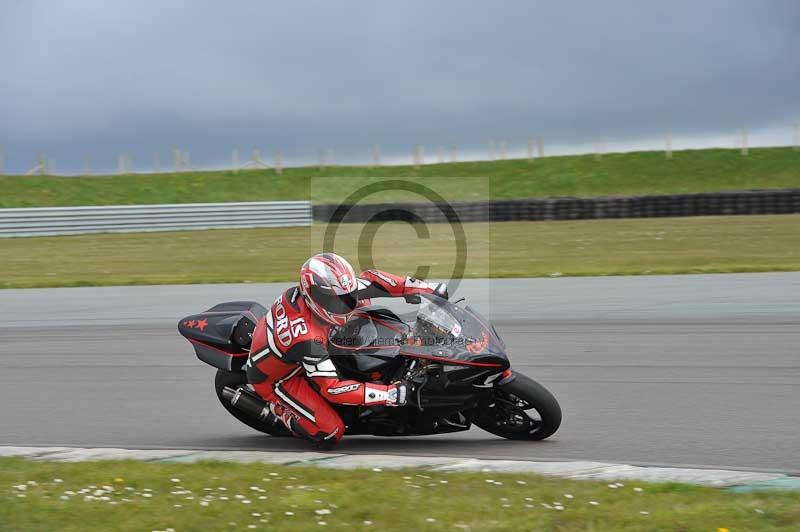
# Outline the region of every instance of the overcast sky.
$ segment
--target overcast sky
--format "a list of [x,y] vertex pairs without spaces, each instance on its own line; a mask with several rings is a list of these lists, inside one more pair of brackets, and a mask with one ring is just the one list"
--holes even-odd
[[198,166],[221,164],[230,159],[230,148],[238,145],[243,153],[258,145],[267,153],[279,147],[289,160],[313,157],[319,147],[334,147],[339,160],[366,158],[369,144],[378,143],[386,157],[409,153],[412,145],[458,144],[464,152],[485,150],[486,138],[507,138],[518,148],[530,134],[542,134],[548,146],[578,144],[598,136],[623,139],[658,137],[669,127],[677,137],[710,136],[727,139],[735,128],[788,128],[800,115],[800,1],[648,1],[521,2],[415,1],[391,2],[338,1],[298,2],[170,0],[79,0],[61,1],[0,0],[0,143],[6,156],[5,172],[28,170],[38,149],[55,158],[58,171],[79,170],[82,153],[91,152],[95,168],[115,166],[117,152],[131,152],[135,164],[147,168],[156,149],[166,161],[170,145],[188,149]]

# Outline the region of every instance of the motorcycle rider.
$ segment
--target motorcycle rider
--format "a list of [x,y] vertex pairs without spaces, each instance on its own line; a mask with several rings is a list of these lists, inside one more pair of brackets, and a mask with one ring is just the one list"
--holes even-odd
[[257,323],[253,333],[247,368],[248,381],[262,398],[270,404],[271,411],[294,434],[322,445],[336,443],[345,433],[344,422],[328,402],[351,405],[399,406],[405,405],[409,390],[407,383],[399,382],[390,385],[342,379],[327,351],[332,329],[344,326],[351,314],[360,306],[367,305],[372,297],[405,297],[408,302],[419,302],[419,294],[434,294],[447,299],[447,286],[443,283],[429,283],[409,277],[401,277],[378,270],[367,270],[357,277],[348,261],[334,253],[322,253],[309,258],[301,268],[299,285],[291,288],[278,297],[264,317]]

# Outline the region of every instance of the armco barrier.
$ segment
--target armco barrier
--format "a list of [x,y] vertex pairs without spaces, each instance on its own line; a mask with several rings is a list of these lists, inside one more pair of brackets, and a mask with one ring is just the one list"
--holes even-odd
[[448,220],[448,212],[454,212],[461,222],[567,220],[592,219],[733,215],[782,214],[800,213],[800,189],[785,189],[691,194],[620,197],[523,199],[476,202],[451,202],[447,204],[421,203],[368,204],[346,205],[313,205],[313,216],[316,221],[328,222],[407,221],[444,222]]
[[312,223],[311,203],[307,201],[288,201],[284,202],[263,202],[200,204],[144,205],[81,207],[24,208],[0,209],[0,237],[40,236],[116,232],[172,231],[197,229],[308,226]]
[[[800,213],[800,189],[787,189],[695,194],[622,197],[522,199],[477,202],[364,204],[353,205],[312,205],[307,201],[156,205],[0,209],[0,237],[37,236],[116,232],[171,231],[198,229],[309,226],[313,220],[324,222],[408,221],[447,222],[454,212],[460,222],[567,220],[590,219]],[[336,215],[348,211],[344,219]]]

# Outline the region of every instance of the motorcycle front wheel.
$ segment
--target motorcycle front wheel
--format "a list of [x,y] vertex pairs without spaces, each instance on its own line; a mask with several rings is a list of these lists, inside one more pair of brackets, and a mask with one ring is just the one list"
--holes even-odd
[[495,388],[493,398],[473,411],[471,418],[473,423],[485,431],[507,439],[535,441],[545,439],[557,431],[561,423],[562,415],[560,406],[555,398],[545,387],[523,374],[515,373],[515,377],[511,382]]

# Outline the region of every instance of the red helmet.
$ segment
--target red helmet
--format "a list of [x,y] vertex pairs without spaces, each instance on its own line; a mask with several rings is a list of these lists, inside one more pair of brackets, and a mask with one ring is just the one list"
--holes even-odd
[[327,322],[336,325],[343,326],[356,307],[357,279],[353,268],[347,260],[333,253],[322,253],[312,257],[303,264],[300,274],[300,290],[308,306],[318,317]]

